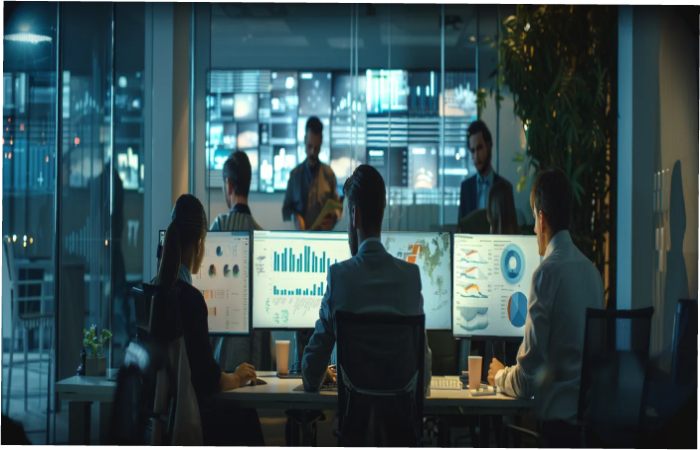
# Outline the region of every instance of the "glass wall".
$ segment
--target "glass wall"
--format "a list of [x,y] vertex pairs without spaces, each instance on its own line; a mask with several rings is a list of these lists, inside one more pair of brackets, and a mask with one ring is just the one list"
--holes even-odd
[[253,165],[252,204],[257,205],[262,227],[270,229],[290,227],[281,223],[281,203],[291,169],[304,160],[303,141],[305,119],[316,114],[325,126],[320,158],[335,171],[339,192],[347,176],[361,163],[373,164],[382,174],[388,187],[388,207],[384,223],[387,229],[408,230],[449,228],[456,225],[460,182],[474,170],[466,148],[466,127],[478,116],[477,7],[468,5],[377,5],[213,4],[208,11],[210,31],[208,46],[195,41],[195,48],[207,52],[206,111],[205,117],[194,117],[205,122],[204,149],[196,154],[206,161],[204,192],[212,218],[226,209],[221,194],[221,166],[230,152],[237,149],[247,152]]
[[123,349],[133,333],[133,315],[128,298],[129,287],[141,281],[143,261],[144,101],[144,4],[54,4],[16,3],[5,6],[3,128],[3,374],[2,385],[3,413],[23,423],[32,443],[65,442],[65,426],[56,437],[51,431],[59,405],[53,405],[53,381],[74,375],[81,361],[83,329],[92,325],[113,330],[114,337],[104,354],[113,367],[121,362]]

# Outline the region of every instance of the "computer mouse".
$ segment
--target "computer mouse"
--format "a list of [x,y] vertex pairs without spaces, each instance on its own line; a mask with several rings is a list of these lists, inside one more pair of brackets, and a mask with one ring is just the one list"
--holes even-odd
[[249,384],[247,385],[249,386],[266,385],[267,383],[267,382],[260,378],[256,378],[255,380],[251,380]]

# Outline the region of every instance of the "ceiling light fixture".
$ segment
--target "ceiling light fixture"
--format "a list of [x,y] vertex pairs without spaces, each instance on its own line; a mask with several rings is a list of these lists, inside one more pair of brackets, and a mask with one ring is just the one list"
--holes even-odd
[[52,40],[51,36],[41,35],[37,34],[28,32],[22,32],[18,33],[8,34],[3,37],[7,41],[20,42],[34,44],[38,44],[44,42],[51,42]]

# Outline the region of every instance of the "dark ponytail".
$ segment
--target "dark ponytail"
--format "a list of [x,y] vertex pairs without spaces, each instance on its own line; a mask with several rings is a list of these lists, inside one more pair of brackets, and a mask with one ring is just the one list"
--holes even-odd
[[159,287],[169,288],[175,284],[182,261],[182,255],[193,250],[204,236],[207,229],[207,221],[203,206],[197,198],[190,194],[183,194],[176,201],[172,214],[172,219],[167,229],[163,248],[163,252],[157,278]]

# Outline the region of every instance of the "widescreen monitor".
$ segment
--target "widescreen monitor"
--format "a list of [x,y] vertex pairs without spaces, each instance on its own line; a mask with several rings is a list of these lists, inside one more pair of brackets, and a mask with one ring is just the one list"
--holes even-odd
[[451,263],[451,243],[450,234],[446,232],[383,232],[381,236],[383,245],[389,253],[395,257],[419,266],[424,305],[425,321],[426,330],[448,330],[452,328]]
[[253,263],[252,267],[253,301],[253,327],[272,329],[312,329],[319,316],[319,308],[326,289],[327,273],[330,265],[347,259],[351,256],[346,233],[274,231],[253,231]]
[[250,330],[250,291],[249,287],[250,237],[249,232],[209,232],[206,237],[205,244],[205,251],[201,266],[197,274],[192,274],[192,283],[194,287],[201,291],[206,303],[208,314],[208,325],[210,334],[234,334],[241,335],[248,334]]
[[454,234],[453,264],[453,335],[457,337],[476,336],[503,337],[523,337],[533,274],[540,262],[536,236],[484,235]]

